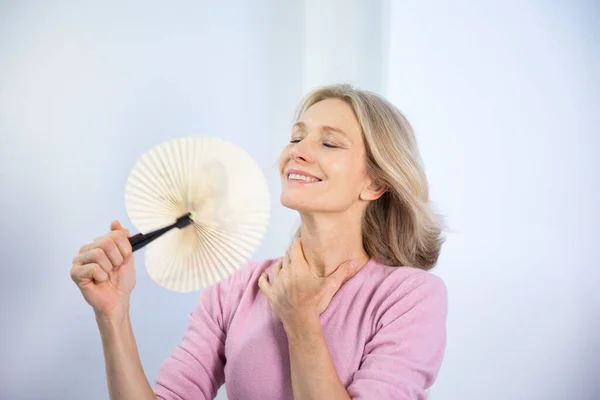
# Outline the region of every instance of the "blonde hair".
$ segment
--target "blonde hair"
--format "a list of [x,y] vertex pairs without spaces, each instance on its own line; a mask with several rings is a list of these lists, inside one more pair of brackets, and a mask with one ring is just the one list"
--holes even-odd
[[[426,270],[433,268],[437,261],[444,240],[442,236],[442,218],[432,211],[429,199],[428,183],[412,128],[406,118],[393,104],[374,93],[356,89],[347,84],[337,84],[319,88],[312,91],[300,102],[295,115],[296,121],[312,105],[329,98],[336,98],[344,101],[351,106],[359,122],[365,143],[367,171],[370,177],[387,188],[386,192],[379,198],[369,203],[363,217],[362,226],[363,246],[370,257],[383,264],[390,266],[410,266]],[[294,236],[300,238],[300,228]]]

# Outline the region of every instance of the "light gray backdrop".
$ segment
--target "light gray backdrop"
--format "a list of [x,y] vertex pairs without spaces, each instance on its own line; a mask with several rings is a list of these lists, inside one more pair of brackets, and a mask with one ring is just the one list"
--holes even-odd
[[[101,346],[93,315],[69,277],[70,264],[80,245],[105,232],[114,218],[131,227],[124,210],[123,191],[127,174],[140,153],[165,140],[192,134],[211,134],[235,142],[257,160],[269,179],[274,207],[267,237],[252,258],[261,259],[282,254],[297,223],[296,214],[279,206],[276,161],[281,147],[285,145],[295,104],[308,89],[322,83],[345,81],[385,94],[407,114],[417,133],[432,188],[432,198],[452,229],[435,273],[443,277],[449,288],[448,351],[431,399],[591,399],[600,390],[596,378],[600,365],[598,265],[595,255],[600,229],[600,190],[597,117],[600,107],[598,6],[591,1],[508,2],[376,1],[231,1],[127,2],[0,1],[0,271],[0,399],[107,399]],[[145,274],[142,253],[137,257],[138,281],[133,297],[132,319],[144,367],[150,381],[181,336],[198,293],[182,295],[162,289]]]

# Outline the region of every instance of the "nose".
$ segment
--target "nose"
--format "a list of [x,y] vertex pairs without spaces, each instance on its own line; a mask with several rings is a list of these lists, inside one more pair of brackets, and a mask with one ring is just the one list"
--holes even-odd
[[305,138],[298,143],[294,144],[290,151],[290,156],[293,160],[297,161],[312,162],[314,158],[314,152],[313,145],[308,138]]

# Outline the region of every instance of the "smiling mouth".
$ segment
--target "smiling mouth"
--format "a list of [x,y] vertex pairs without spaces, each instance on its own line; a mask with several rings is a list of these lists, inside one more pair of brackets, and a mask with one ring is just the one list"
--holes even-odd
[[317,178],[312,177],[294,173],[290,173],[292,174],[288,174],[287,179],[288,181],[292,181],[302,183],[316,183],[321,182],[321,180]]

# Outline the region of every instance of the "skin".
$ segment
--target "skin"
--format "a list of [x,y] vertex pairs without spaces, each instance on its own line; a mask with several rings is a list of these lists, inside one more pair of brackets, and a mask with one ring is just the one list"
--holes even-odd
[[[302,218],[301,238],[293,243],[287,254],[272,270],[272,282],[264,272],[259,279],[258,285],[268,300],[274,313],[282,323],[288,338],[293,391],[295,399],[350,399],[349,395],[339,379],[321,328],[319,317],[341,286],[362,268],[369,258],[362,244],[361,219],[368,203],[382,195],[385,189],[376,185],[366,172],[366,151],[359,123],[349,105],[338,99],[327,99],[312,106],[302,115],[292,131],[292,141],[283,150],[280,160],[280,171],[282,183],[281,201],[284,206],[297,210]],[[290,168],[301,170],[322,180],[318,183],[304,184],[289,181],[287,172]]]
[[135,273],[132,249],[128,240],[129,232],[121,226],[117,220],[111,224],[109,233],[81,247],[78,255],[74,258],[70,273],[73,280],[79,288],[84,298],[94,311],[102,342],[105,360],[109,398],[113,400],[138,399],[143,400],[157,399],[143,370],[133,332],[129,314],[130,296],[135,284]]
[[[348,394],[340,382],[322,333],[319,317],[339,288],[370,259],[362,246],[361,225],[360,220],[368,203],[382,195],[385,189],[375,186],[365,171],[365,149],[359,124],[350,107],[342,101],[329,99],[316,104],[304,113],[292,131],[292,142],[283,149],[280,160],[282,183],[281,201],[284,206],[297,210],[302,218],[301,239],[295,242],[281,262],[273,268],[273,281],[269,282],[266,275],[261,276],[258,285],[267,298],[275,315],[282,321],[289,343],[294,399],[349,399]],[[88,304],[93,308],[101,337],[105,359],[108,389],[111,400],[139,399],[157,399],[143,371],[129,315],[130,297],[136,281],[132,248],[128,240],[129,232],[114,220],[108,233],[83,246],[73,260],[70,275]],[[322,179],[317,185],[303,185],[288,181],[285,171],[290,168],[301,169]],[[333,127],[336,132],[328,131],[325,126]]]

